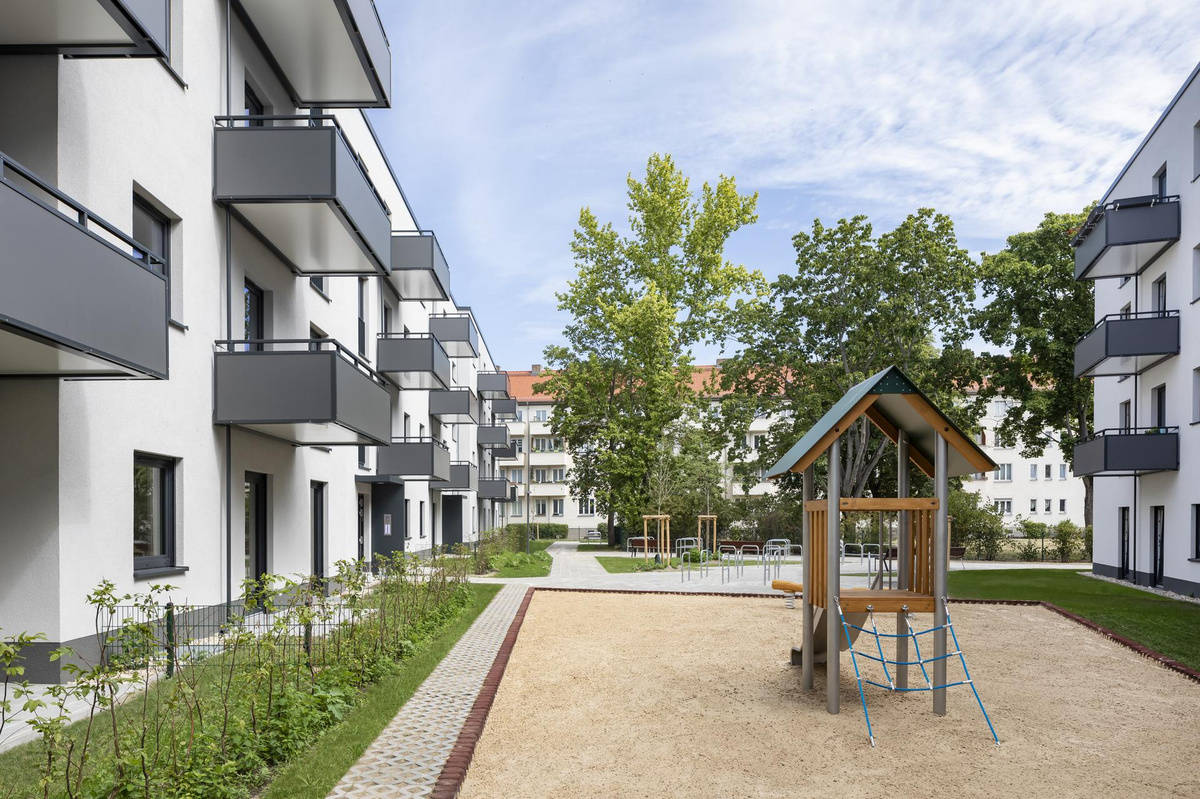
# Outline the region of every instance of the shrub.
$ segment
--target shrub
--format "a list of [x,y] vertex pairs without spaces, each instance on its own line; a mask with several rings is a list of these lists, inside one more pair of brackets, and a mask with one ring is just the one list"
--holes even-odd
[[1083,556],[1085,560],[1090,561],[1093,559],[1093,526],[1087,525],[1082,528],[1082,540]]
[[1039,546],[1031,541],[1027,540],[1018,547],[1017,552],[1018,559],[1022,561],[1037,561],[1040,557],[1040,550]]
[[568,532],[567,524],[551,523],[535,523],[528,525],[524,523],[509,523],[504,529],[506,533],[519,537],[523,546],[524,538],[527,527],[531,538],[552,539],[557,540],[566,539]]
[[1081,535],[1080,529],[1067,519],[1055,525],[1052,531],[1052,543],[1051,552],[1053,557],[1061,562],[1069,562],[1075,554]]

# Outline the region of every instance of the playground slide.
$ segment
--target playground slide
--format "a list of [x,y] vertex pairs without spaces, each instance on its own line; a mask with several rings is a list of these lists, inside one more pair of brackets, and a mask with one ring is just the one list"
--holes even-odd
[[[828,617],[823,608],[813,607],[814,637],[813,657],[814,663],[824,663],[825,659],[827,636],[826,626]],[[858,627],[863,626],[867,620],[867,613],[846,613],[846,621]],[[847,651],[851,643],[857,639],[859,632],[852,626],[849,630],[850,641],[846,640],[845,633],[840,638],[840,651]],[[791,660],[793,664],[799,664],[803,647],[797,646],[792,649]],[[879,572],[870,586],[871,590],[878,590],[882,588],[883,573]]]

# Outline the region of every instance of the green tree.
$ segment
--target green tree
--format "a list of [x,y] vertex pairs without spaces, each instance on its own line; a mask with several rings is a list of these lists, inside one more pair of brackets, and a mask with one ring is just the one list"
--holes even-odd
[[[980,287],[990,299],[977,314],[974,322],[981,337],[992,345],[1005,348],[1009,353],[986,358],[987,381],[981,385],[981,400],[1001,395],[1015,401],[998,429],[1001,435],[1019,441],[1023,457],[1037,457],[1052,443],[1060,447],[1068,463],[1073,464],[1074,445],[1093,434],[1093,389],[1090,380],[1074,377],[1074,350],[1077,340],[1093,327],[1094,304],[1092,282],[1074,279],[1074,256],[1070,242],[1086,218],[1086,213],[1046,214],[1036,230],[1009,236],[1005,249],[982,258]],[[1085,475],[1085,525],[1092,524],[1093,480]]]
[[981,502],[980,496],[973,492],[954,489],[949,494],[949,514],[951,518],[951,546],[969,545],[977,556],[985,560],[995,560],[999,555],[1007,536],[1002,517],[996,509]]
[[[961,347],[969,331],[970,310],[974,299],[975,267],[966,251],[959,248],[951,219],[930,209],[919,209],[893,230],[876,237],[865,215],[841,220],[831,228],[815,220],[811,232],[795,235],[796,272],[781,274],[771,285],[768,299],[739,307],[736,331],[745,348],[722,365],[722,387],[732,392],[723,403],[730,425],[731,461],[749,461],[749,471],[770,465],[849,388],[884,367],[896,364],[966,428],[974,421],[973,408],[955,404],[957,389],[976,378],[976,357]],[[894,490],[894,458],[884,459],[890,442],[863,418],[843,435],[843,497]],[[744,425],[754,416],[768,413],[780,415],[758,460],[747,458]],[[788,475],[783,487],[795,488],[799,481]]]
[[601,511],[608,515],[608,539],[615,545],[615,518],[632,523],[646,505],[651,470],[664,432],[694,398],[691,388],[693,346],[722,339],[739,296],[759,290],[761,276],[724,258],[725,242],[734,231],[755,221],[757,195],[739,195],[734,178],[721,176],[714,186],[705,182],[697,196],[669,156],[655,154],[649,158],[644,179],[627,178],[629,235],[620,234],[611,223],[601,223],[588,208],[582,209],[571,247],[578,275],[557,298],[570,319],[563,332],[564,343],[545,349],[551,375],[541,386],[556,402],[551,424],[573,457],[574,465],[569,478],[574,494],[594,496]]

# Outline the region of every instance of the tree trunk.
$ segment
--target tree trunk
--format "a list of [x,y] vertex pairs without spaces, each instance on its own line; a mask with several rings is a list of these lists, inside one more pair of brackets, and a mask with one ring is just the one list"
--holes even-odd
[[615,515],[614,510],[610,507],[607,517],[607,535],[608,545],[615,548],[619,543],[617,540],[615,524]]
[[1086,475],[1081,478],[1083,482],[1085,492],[1084,503],[1084,525],[1090,528],[1093,524],[1093,501],[1094,497],[1093,490],[1093,483],[1094,477],[1090,475]]

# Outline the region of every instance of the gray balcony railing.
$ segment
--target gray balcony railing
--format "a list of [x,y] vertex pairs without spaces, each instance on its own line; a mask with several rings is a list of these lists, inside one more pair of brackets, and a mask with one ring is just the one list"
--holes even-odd
[[504,459],[513,459],[517,458],[516,443],[511,441],[507,447],[496,448],[491,451],[493,459],[493,461]]
[[436,338],[428,334],[401,333],[388,333],[379,335],[377,346],[377,370],[388,375],[402,390],[421,389],[442,389],[450,387],[452,380],[451,363],[447,354]]
[[429,331],[442,343],[450,357],[476,357],[479,353],[479,335],[472,314],[464,312],[431,315],[429,319]]
[[1102,318],[1091,331],[1077,342],[1075,350],[1075,373],[1077,377],[1123,376],[1139,374],[1180,352],[1180,319],[1178,311],[1146,311],[1148,312],[1110,314]]
[[508,374],[498,370],[497,372],[478,372],[477,377],[477,390],[480,396],[487,399],[508,399]]
[[170,0],[37,0],[17,4],[16,10],[4,6],[3,23],[0,27],[0,55],[19,54],[56,53],[78,57],[164,57],[169,55]]
[[444,423],[476,423],[480,417],[479,401],[474,392],[466,388],[432,389],[429,394],[429,415],[437,418]]
[[507,419],[515,419],[517,412],[517,401],[513,398],[507,399],[492,399],[492,412],[494,417],[498,419],[502,418]]
[[500,477],[492,477],[488,478],[480,478],[479,483],[479,499],[495,501],[507,501],[510,497],[510,483],[506,478]]
[[214,140],[214,199],[227,205],[294,271],[303,275],[387,275],[391,260],[391,227],[389,211],[333,116],[217,116]]
[[141,251],[132,238],[0,152],[0,376],[168,377],[168,283],[160,260]]
[[390,46],[373,0],[307,0],[303,2],[280,2],[276,0],[239,0],[235,5],[243,22],[262,46],[297,107],[386,107],[390,105],[391,75]]
[[1154,195],[1115,200],[1094,208],[1072,244],[1075,248],[1075,279],[1096,279],[1138,275],[1180,238],[1180,205],[1178,196],[1161,197]]
[[413,231],[409,232],[393,232],[391,239],[392,270],[389,279],[402,300],[446,301],[450,298],[450,279],[449,268],[435,234],[431,231]]
[[394,439],[391,443],[376,450],[376,474],[383,477],[389,477],[405,480],[419,480],[442,483],[450,479],[450,456],[447,447],[437,439],[426,437],[406,437]]
[[481,424],[477,428],[477,446],[494,450],[507,448],[510,443],[507,425],[499,424],[485,425]]
[[364,361],[333,339],[261,340],[218,341],[214,363],[215,423],[241,426],[300,445],[384,445],[391,440],[391,396],[385,380]]
[[452,461],[450,465],[450,478],[444,485],[438,486],[444,491],[477,491],[479,486],[478,469],[476,464],[465,461]]
[[1177,427],[1152,427],[1148,428],[1116,428],[1097,431],[1092,437],[1075,445],[1073,471],[1077,476],[1094,475],[1138,475],[1152,472],[1177,470],[1179,466],[1179,436]]

